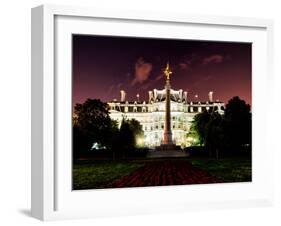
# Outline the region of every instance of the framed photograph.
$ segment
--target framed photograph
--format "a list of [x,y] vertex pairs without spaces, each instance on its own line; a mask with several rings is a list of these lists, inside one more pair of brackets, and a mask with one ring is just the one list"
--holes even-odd
[[272,40],[273,24],[271,20],[245,18],[185,15],[166,12],[160,13],[107,10],[45,5],[32,9],[32,216],[44,220],[168,212],[215,208],[249,207],[271,205],[273,200],[272,168],[272,151],[269,147],[266,120],[269,115],[272,78]]

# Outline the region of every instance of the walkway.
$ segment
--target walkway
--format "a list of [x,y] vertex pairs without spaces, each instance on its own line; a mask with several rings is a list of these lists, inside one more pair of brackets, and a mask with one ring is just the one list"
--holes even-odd
[[198,184],[219,183],[224,182],[219,179],[212,176],[205,171],[193,166],[189,162],[181,160],[164,160],[162,161],[155,161],[146,163],[144,166],[136,170],[129,175],[123,177],[115,182],[111,187],[115,187],[119,188],[124,187],[139,187],[150,186],[173,185]]

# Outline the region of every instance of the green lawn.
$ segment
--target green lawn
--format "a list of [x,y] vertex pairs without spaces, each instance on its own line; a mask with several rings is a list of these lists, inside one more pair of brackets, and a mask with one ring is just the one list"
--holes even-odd
[[252,180],[252,167],[251,160],[249,159],[234,158],[232,159],[223,159],[219,160],[211,159],[190,159],[190,161],[194,166],[198,167],[207,171],[212,175],[217,177],[220,178],[226,182],[248,182]]
[[84,189],[103,188],[108,187],[108,185],[117,179],[129,174],[136,169],[144,165],[142,163],[138,163],[133,161],[129,162],[121,161],[117,162],[109,161],[105,162],[104,161],[100,162],[96,162],[83,164],[74,164],[73,169],[73,190]]
[[[155,161],[151,159],[121,161],[100,161],[84,162],[82,161],[73,165],[73,189],[78,190],[82,189],[86,189],[103,188],[110,187],[111,183],[124,176],[129,174],[140,167],[142,167],[147,161]],[[251,160],[241,158],[225,159],[218,160],[212,159],[194,159],[182,159],[179,161],[188,161],[196,167],[206,170],[210,174],[221,179],[226,182],[246,182],[251,181]]]

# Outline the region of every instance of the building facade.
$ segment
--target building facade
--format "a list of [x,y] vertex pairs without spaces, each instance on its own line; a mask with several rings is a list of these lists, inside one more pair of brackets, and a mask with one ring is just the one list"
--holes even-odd
[[[154,89],[153,91],[149,91],[149,98],[147,102],[139,100],[139,95],[137,95],[137,100],[133,101],[126,101],[126,95],[125,91],[121,90],[121,97],[120,101],[115,100],[108,103],[110,107],[110,117],[118,122],[120,126],[123,118],[130,119],[135,119],[139,121],[142,126],[144,133],[144,145],[151,148],[158,146],[160,146],[163,141],[163,137],[165,121],[165,104],[166,94],[165,89],[161,90]],[[187,100],[187,92],[183,92],[183,90],[176,90],[170,89],[170,104],[172,137],[173,143],[182,147],[186,147],[190,145],[190,141],[187,138],[190,131],[190,128],[195,115],[206,110],[216,111],[222,115],[224,112],[224,103],[219,101],[213,101],[213,92],[210,92],[208,101],[204,102],[192,102]]]

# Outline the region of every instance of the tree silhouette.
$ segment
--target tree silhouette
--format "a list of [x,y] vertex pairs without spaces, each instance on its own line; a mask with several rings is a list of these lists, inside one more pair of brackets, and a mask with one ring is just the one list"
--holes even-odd
[[133,130],[130,127],[130,125],[128,121],[124,119],[123,119],[120,127],[120,131],[119,136],[121,152],[122,152],[122,156],[124,159],[127,153],[135,148],[135,138]]
[[144,132],[142,128],[142,126],[139,121],[138,121],[135,119],[131,119],[127,121],[129,125],[130,129],[133,133],[134,137],[134,146],[137,147],[135,146],[139,145],[137,141],[139,138],[140,140],[144,138]]
[[209,154],[210,156],[214,156],[214,154],[218,160],[219,156],[219,153],[223,145],[224,141],[223,122],[223,118],[220,114],[216,112],[212,112],[210,116],[209,121],[206,126],[206,144],[208,151],[209,149]]
[[83,151],[89,150],[95,142],[99,143],[101,145],[105,146],[109,146],[109,142],[111,133],[113,127],[114,129],[114,124],[111,120],[109,116],[109,109],[107,104],[100,101],[96,99],[88,99],[82,104],[76,104],[74,108],[73,142],[73,146],[76,151],[80,148]]
[[207,127],[207,125],[210,119],[210,113],[206,111],[203,111],[203,112],[196,115],[195,115],[193,123],[191,127],[191,130],[196,132],[198,134],[199,138],[199,143],[202,145],[206,145]]
[[227,145],[233,148],[238,148],[242,146],[243,145],[251,145],[251,137],[252,131],[251,127],[252,123],[251,122],[251,118],[250,105],[246,104],[247,103],[243,100],[242,100],[237,96],[229,100],[228,104],[226,105],[224,117],[225,124],[224,126],[224,130],[226,137]]
[[[245,147],[251,147],[251,138],[252,134],[251,125],[251,117],[250,106],[243,100],[236,96],[229,100],[226,106],[225,110],[224,115],[220,115],[220,114],[214,111],[210,112],[205,111],[196,115],[194,119],[193,123],[191,127],[191,131],[195,131],[199,136],[200,144],[205,146],[209,152],[210,156],[214,156],[219,157],[219,153],[223,152],[226,153],[226,150],[230,153],[234,154],[239,152]],[[249,148],[245,148],[246,150],[250,150]]]

